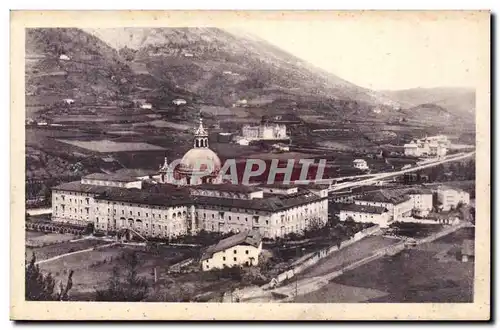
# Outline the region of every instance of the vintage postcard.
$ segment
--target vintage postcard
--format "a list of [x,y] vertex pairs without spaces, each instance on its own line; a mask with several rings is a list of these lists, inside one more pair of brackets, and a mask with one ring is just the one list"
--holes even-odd
[[11,206],[11,319],[21,320],[489,320],[490,313],[490,13],[486,11],[283,11],[12,11],[11,16]]

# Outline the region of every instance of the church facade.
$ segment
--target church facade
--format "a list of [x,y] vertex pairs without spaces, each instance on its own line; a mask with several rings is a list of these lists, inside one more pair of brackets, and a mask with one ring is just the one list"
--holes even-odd
[[200,118],[200,124],[195,132],[193,148],[186,153],[177,166],[173,167],[165,161],[158,173],[147,178],[122,175],[92,174],[77,181],[62,184],[52,189],[52,221],[85,226],[92,223],[97,230],[111,232],[129,228],[145,237],[174,237],[189,234],[195,234],[201,230],[212,232],[241,232],[247,230],[257,230],[263,237],[272,238],[282,237],[290,233],[301,233],[310,226],[326,223],[328,216],[328,196],[326,188],[297,187],[273,193],[268,187],[237,185],[223,183],[219,175],[221,164],[219,157],[208,147],[208,135]]

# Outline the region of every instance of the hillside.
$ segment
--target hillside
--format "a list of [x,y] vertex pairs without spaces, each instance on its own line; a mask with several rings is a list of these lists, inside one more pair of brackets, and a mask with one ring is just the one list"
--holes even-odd
[[137,28],[125,28],[112,31],[95,30],[89,31],[116,45],[136,74],[140,76],[142,83],[136,86],[143,91],[143,96],[153,97],[158,104],[168,104],[171,100],[171,96],[163,94],[148,83],[152,81],[168,81],[177,87],[196,95],[196,102],[220,106],[230,107],[240,100],[246,100],[249,106],[276,108],[306,107],[308,102],[319,103],[328,111],[335,107],[339,112],[346,103],[339,101],[358,102],[350,107],[369,111],[376,103],[370,91],[350,83],[334,75],[313,66],[255,37],[230,32],[214,28],[159,28],[155,29]]
[[[407,109],[417,110],[422,107],[424,111],[429,111],[430,105],[434,105],[434,113],[438,115],[435,119],[438,120],[447,117],[443,114],[447,112],[450,118],[455,117],[465,121],[474,122],[475,114],[475,93],[474,89],[468,88],[450,88],[443,87],[439,88],[418,88],[394,91],[382,91],[383,94],[400,103]],[[432,113],[427,113],[427,115],[432,115]]]
[[[162,109],[165,116],[178,116],[182,111],[182,118],[190,118],[201,109],[214,115],[223,115],[227,121],[236,116],[241,120],[255,120],[264,114],[269,115],[291,111],[300,117],[318,118],[322,121],[358,121],[381,124],[401,120],[403,115],[415,116],[422,124],[444,125],[441,108],[449,112],[453,118],[465,117],[469,121],[471,98],[468,92],[457,98],[457,92],[445,89],[413,90],[382,93],[362,88],[306,62],[256,37],[237,31],[228,31],[215,28],[148,28],[86,29],[53,29],[28,29],[26,41],[26,88],[27,110],[53,105],[65,98],[71,98],[84,105],[97,103],[120,107],[133,100],[145,100],[152,103],[155,109]],[[425,107],[425,115],[419,117],[415,111],[423,103],[437,106],[434,112]],[[188,104],[183,107],[173,106],[172,101],[177,98],[184,98]]]

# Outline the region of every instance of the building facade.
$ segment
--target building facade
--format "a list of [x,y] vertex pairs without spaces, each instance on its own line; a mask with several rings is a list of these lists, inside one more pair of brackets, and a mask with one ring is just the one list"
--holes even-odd
[[256,231],[245,231],[222,240],[215,245],[211,246],[204,252],[200,261],[202,271],[208,271],[214,269],[222,269],[227,267],[242,266],[257,266],[259,261],[259,257],[262,250],[262,239],[260,234]]
[[[77,181],[62,184],[53,188],[52,197],[53,221],[85,226],[92,223],[97,230],[112,232],[128,229],[146,237],[173,237],[189,234],[195,234],[201,230],[216,232],[238,232],[254,230],[264,237],[273,238],[282,237],[290,233],[301,233],[311,225],[326,224],[328,217],[328,192],[326,186],[283,187],[279,188],[222,184],[219,178],[220,161],[216,154],[208,148],[208,135],[201,122],[195,133],[194,147],[185,154],[178,166],[171,171],[166,161],[157,174],[138,170],[129,170],[119,174],[92,174]],[[212,172],[200,175],[197,171],[199,163],[211,168]],[[172,177],[176,179],[174,184],[168,180]]]
[[424,217],[428,215],[433,209],[433,195],[431,190],[426,189],[422,189],[411,189],[406,192],[406,195],[409,196],[413,203],[413,209],[414,215]]
[[391,217],[391,221],[397,221],[402,218],[407,217],[411,215],[414,204],[413,200],[410,197],[391,192],[389,191],[382,190],[369,193],[355,199],[353,203],[360,205],[365,205],[386,208],[389,212]]
[[344,204],[340,206],[340,210],[339,217],[340,221],[345,221],[349,218],[356,222],[374,223],[378,225],[382,228],[388,227],[391,221],[391,215],[389,211],[384,207],[366,205],[352,204]]
[[457,207],[460,203],[465,204],[469,204],[470,200],[470,194],[460,189],[444,186],[442,186],[437,188],[437,197],[440,209],[443,211],[448,211]]
[[277,122],[270,122],[263,118],[259,126],[243,125],[241,132],[243,138],[249,141],[264,140],[289,140],[289,137],[287,133],[287,128],[285,124]]
[[439,136],[426,137],[423,139],[412,140],[410,143],[404,145],[404,152],[406,156],[421,157],[431,156],[436,157],[444,157],[447,153],[450,143],[447,137],[443,135],[437,135]]

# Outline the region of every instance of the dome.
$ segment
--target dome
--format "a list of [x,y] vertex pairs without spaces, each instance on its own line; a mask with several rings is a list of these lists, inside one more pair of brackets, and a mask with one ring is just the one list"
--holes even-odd
[[195,173],[199,171],[204,171],[208,168],[212,168],[212,174],[216,174],[220,171],[221,167],[221,162],[219,158],[215,152],[208,148],[192,148],[184,155],[178,168],[178,172],[188,174]]

